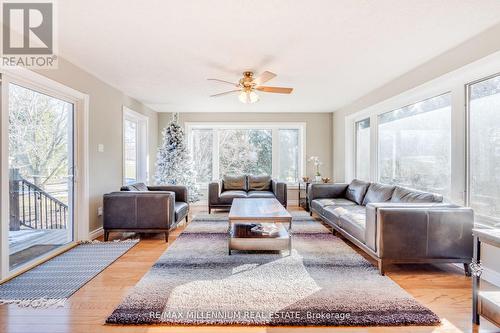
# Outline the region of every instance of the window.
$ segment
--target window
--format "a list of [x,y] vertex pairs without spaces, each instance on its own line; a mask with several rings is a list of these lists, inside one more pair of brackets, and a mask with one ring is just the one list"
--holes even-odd
[[378,116],[378,169],[379,181],[383,183],[402,185],[422,190],[440,193],[446,197],[450,197],[451,171],[451,93],[446,93]]
[[211,124],[207,123],[193,124],[186,124],[189,142],[193,157],[198,183],[205,184],[213,180],[219,179],[226,174],[252,174],[256,175],[265,174],[272,175],[276,178],[291,183],[296,183],[300,178],[303,166],[303,133],[305,129],[305,124],[282,125],[270,124]]
[[356,178],[364,180],[370,180],[370,119],[369,118],[362,120],[355,123],[356,132],[355,147],[356,151],[355,160],[355,174]]
[[248,129],[222,129],[218,131],[219,157],[219,175],[232,174],[253,174],[257,175],[264,174],[272,174],[272,130]]
[[300,174],[299,170],[300,162],[300,158],[299,129],[279,129],[279,171],[278,178],[289,183],[294,183],[298,181]]
[[138,126],[137,122],[126,119],[124,122],[124,142],[125,148],[124,152],[125,174],[125,184],[128,184],[136,182],[138,177],[137,176],[137,134]]
[[198,183],[206,183],[210,182],[213,178],[212,156],[213,142],[213,129],[193,129],[191,133],[192,137],[192,144],[191,146],[193,154],[192,155],[197,177],[196,179]]
[[147,138],[147,128],[148,124],[147,117],[124,107],[123,112],[123,184],[129,184],[139,182],[147,183],[148,179],[148,168],[149,162]]
[[476,222],[484,224],[500,224],[500,75],[468,85],[469,99],[468,109],[469,113],[469,204],[474,210]]

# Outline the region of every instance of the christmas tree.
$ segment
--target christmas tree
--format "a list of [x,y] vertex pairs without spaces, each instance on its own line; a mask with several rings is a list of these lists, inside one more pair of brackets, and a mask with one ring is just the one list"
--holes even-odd
[[194,202],[199,200],[200,193],[199,188],[196,182],[196,172],[194,168],[192,159],[185,142],[184,132],[182,128],[178,123],[178,115],[174,114],[168,126],[162,130],[163,143],[159,148],[157,156],[156,171],[156,183],[160,185],[162,184],[183,185],[188,187],[188,198],[189,202]]

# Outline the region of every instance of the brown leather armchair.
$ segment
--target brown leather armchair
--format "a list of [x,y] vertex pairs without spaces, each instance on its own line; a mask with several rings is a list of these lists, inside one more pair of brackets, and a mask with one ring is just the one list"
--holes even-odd
[[120,192],[113,192],[104,195],[103,214],[104,241],[108,240],[109,232],[113,231],[152,232],[161,232],[165,233],[165,240],[168,242],[169,231],[175,228],[182,219],[188,220],[189,205],[187,201],[187,187],[179,185],[147,186],[141,183],[123,186]]

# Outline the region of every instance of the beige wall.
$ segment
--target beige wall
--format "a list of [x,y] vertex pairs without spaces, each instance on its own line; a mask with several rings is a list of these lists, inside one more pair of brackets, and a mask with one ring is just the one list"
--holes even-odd
[[[123,94],[123,93],[76,66],[60,58],[58,69],[54,70],[40,70],[36,72],[86,94],[90,96],[89,115],[89,191],[90,198],[89,225],[90,232],[102,226],[102,221],[97,215],[97,210],[102,204],[102,195],[107,192],[118,190],[122,184],[122,154],[123,150],[122,143],[122,107],[126,106],[133,110],[148,116],[149,122],[150,170],[150,175],[154,175],[154,158],[156,154],[157,141],[158,119],[157,113],[149,109],[139,102]],[[104,144],[104,152],[100,153],[96,150],[98,144]]]
[[[332,113],[179,113],[179,119],[182,125],[186,122],[306,122],[306,149],[305,153],[306,157],[313,156],[318,156],[323,163],[321,170],[322,175],[328,177],[332,176]],[[171,119],[172,114],[168,113],[159,113],[158,120],[158,125],[159,143],[161,143],[161,131]],[[313,166],[307,162],[306,169],[307,176],[314,176]]]

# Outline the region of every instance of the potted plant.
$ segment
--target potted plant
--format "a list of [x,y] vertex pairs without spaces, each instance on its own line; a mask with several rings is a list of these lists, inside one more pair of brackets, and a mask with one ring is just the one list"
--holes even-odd
[[312,162],[316,169],[315,176],[314,180],[317,182],[320,182],[321,180],[320,166],[322,165],[322,162],[320,161],[318,156],[312,156],[309,158],[309,162]]

